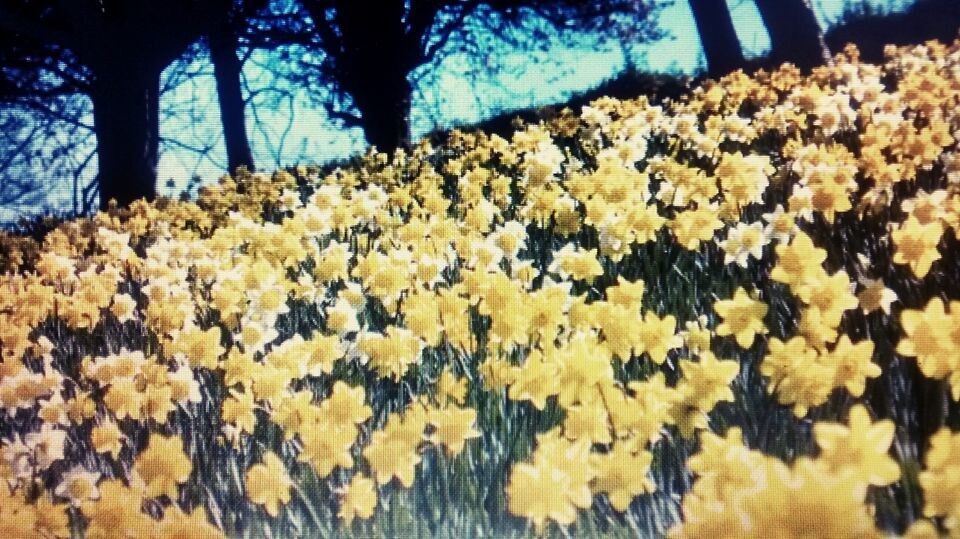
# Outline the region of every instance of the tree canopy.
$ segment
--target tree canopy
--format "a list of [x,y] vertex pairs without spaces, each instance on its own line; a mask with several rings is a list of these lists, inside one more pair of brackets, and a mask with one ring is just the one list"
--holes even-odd
[[[98,172],[96,181],[102,208],[114,197],[122,205],[140,197],[155,197],[159,154],[159,101],[161,72],[177,59],[205,48],[213,63],[229,169],[254,166],[246,129],[245,102],[240,80],[245,58],[253,50],[296,46],[301,53],[282,67],[286,76],[323,96],[331,117],[362,128],[368,142],[386,152],[410,141],[409,120],[413,73],[436,60],[441,53],[454,51],[481,57],[496,54],[495,39],[523,50],[535,50],[550,36],[572,36],[578,32],[600,32],[605,35],[645,39],[655,34],[656,0],[614,0],[594,3],[569,0],[392,0],[376,3],[374,15],[370,3],[345,0],[96,0],[51,1],[11,0],[0,4],[0,102],[13,103],[42,113],[57,114],[56,101],[82,94],[91,100]],[[60,111],[58,118],[81,122],[76,111]]]

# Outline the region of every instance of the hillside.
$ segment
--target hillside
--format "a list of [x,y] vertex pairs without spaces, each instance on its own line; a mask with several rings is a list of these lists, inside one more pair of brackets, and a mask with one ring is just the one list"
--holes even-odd
[[806,77],[790,66],[707,81],[668,100],[603,98],[495,133],[456,131],[391,156],[372,153],[339,166],[228,176],[193,199],[141,202],[25,236],[0,234],[0,406],[0,472],[10,488],[0,490],[0,537],[531,536],[931,537],[960,534],[960,262],[956,229],[960,226],[960,42],[893,49],[883,65],[865,63],[853,47]]

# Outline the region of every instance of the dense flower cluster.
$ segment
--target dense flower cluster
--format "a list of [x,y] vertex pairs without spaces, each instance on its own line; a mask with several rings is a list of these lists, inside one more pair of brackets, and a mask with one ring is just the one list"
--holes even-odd
[[[960,436],[945,426],[960,402],[960,289],[956,233],[960,216],[960,45],[931,44],[892,50],[884,67],[861,63],[854,47],[806,77],[792,66],[710,81],[677,102],[601,100],[503,137],[455,131],[437,148],[427,141],[392,156],[372,151],[349,166],[226,177],[193,202],[160,200],[61,224],[38,242],[8,235],[0,239],[0,406],[2,410],[0,533],[3,537],[260,535],[353,528],[365,534],[396,535],[404,503],[415,520],[462,523],[447,510],[494,512],[463,528],[493,534],[519,522],[541,533],[550,527],[636,525],[643,504],[673,504],[681,518],[651,524],[673,536],[875,536],[891,530],[918,536],[960,532]],[[917,384],[950,397],[945,416],[924,418],[925,432],[896,407],[919,402]],[[914,490],[895,499],[911,505],[894,516],[875,501],[897,488]]]

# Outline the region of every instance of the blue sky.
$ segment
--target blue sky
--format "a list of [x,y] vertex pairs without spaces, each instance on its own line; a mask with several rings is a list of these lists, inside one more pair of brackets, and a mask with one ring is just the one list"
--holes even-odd
[[[534,64],[525,53],[499,54],[499,63],[522,67],[523,74],[470,79],[465,74],[469,64],[464,57],[450,56],[434,71],[431,82],[414,89],[411,123],[415,138],[435,128],[474,123],[490,113],[564,101],[578,90],[588,89],[617,74],[628,59],[640,68],[655,72],[693,73],[703,65],[701,48],[687,0],[677,0],[663,11],[658,22],[672,37],[657,42],[637,44],[630,49],[590,47],[589,40],[577,48],[555,45]],[[343,129],[328,121],[324,112],[312,103],[304,91],[275,79],[265,67],[274,60],[269,53],[260,51],[243,68],[249,96],[259,106],[247,108],[247,119],[255,161],[262,171],[292,164],[323,162],[361,152],[365,146],[360,129]],[[205,183],[211,183],[224,173],[226,158],[222,139],[212,67],[202,59],[187,67],[198,75],[161,96],[161,110],[180,111],[161,123],[161,135],[193,147],[212,147],[207,158],[199,161],[195,153],[164,144],[159,166],[159,192],[174,195],[182,191],[191,177],[198,174]],[[741,44],[747,56],[762,54],[769,48],[769,39],[752,0],[727,0]],[[913,0],[811,0],[821,26],[830,27],[848,6],[866,5],[885,10],[905,9]],[[188,113],[179,105],[194,99],[198,106]],[[0,222],[17,216],[0,207]],[[86,175],[92,178],[96,171],[91,166]]]
[[[592,87],[617,73],[625,64],[625,55],[630,55],[637,66],[656,72],[692,73],[703,66],[702,51],[687,0],[677,0],[665,9],[658,21],[673,37],[656,42],[639,44],[629,51],[617,50],[599,51],[588,47],[568,48],[557,46],[550,49],[549,61],[529,66],[523,75],[472,80],[465,76],[465,60],[456,56],[448,58],[437,71],[435,84],[415,89],[411,121],[414,138],[434,128],[475,123],[492,111],[517,109],[566,100],[575,91]],[[310,105],[302,92],[274,113],[261,109],[261,122],[251,132],[256,162],[260,168],[268,169],[300,162],[321,162],[359,152],[365,148],[360,129],[340,129],[328,122],[323,112]],[[176,186],[168,192],[179,192],[187,179],[195,173],[208,180],[221,175],[225,155],[221,141],[214,151],[214,159],[198,164],[196,157],[188,152],[168,151],[163,154],[159,169],[161,181],[173,177]],[[769,47],[769,39],[753,0],[727,0],[740,41],[748,57],[765,53]],[[204,143],[217,139],[218,120],[212,74],[208,73],[194,80],[195,87],[182,90],[199,93],[208,103],[203,121],[185,128],[180,122],[170,121],[161,127],[163,133],[196,133]],[[905,8],[912,0],[811,0],[821,26],[828,27],[838,19],[846,7],[861,4],[888,10]],[[246,66],[245,73],[252,86],[263,88],[273,84],[269,74],[256,67],[271,62],[264,52]],[[520,52],[499,59],[506,64],[529,63],[529,58]],[[278,135],[289,129],[286,144],[281,149],[277,143]],[[176,103],[179,92],[165,98]],[[252,128],[256,119],[248,117]]]

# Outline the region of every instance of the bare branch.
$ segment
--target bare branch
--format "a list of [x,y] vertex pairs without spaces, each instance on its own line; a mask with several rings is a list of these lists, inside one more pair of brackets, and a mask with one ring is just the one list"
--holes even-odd
[[354,114],[341,111],[333,108],[332,104],[328,104],[325,107],[327,116],[333,119],[339,120],[344,123],[345,127],[362,127],[363,123],[361,117]]

